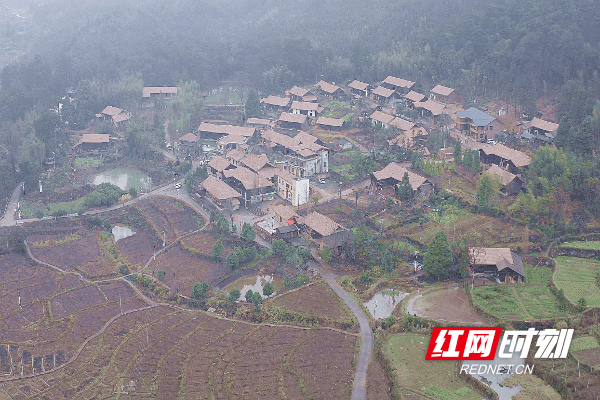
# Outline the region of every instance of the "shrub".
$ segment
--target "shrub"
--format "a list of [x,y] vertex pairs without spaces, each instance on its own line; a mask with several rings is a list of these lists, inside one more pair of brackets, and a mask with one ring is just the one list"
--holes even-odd
[[241,294],[241,293],[240,289],[235,288],[231,290],[229,295],[228,297],[228,301],[232,303],[234,303],[238,301]]
[[157,276],[159,280],[163,280],[165,276],[165,271],[163,270],[159,270],[157,274]]
[[274,292],[274,288],[271,282],[267,282],[264,286],[262,291],[264,296],[269,296]]

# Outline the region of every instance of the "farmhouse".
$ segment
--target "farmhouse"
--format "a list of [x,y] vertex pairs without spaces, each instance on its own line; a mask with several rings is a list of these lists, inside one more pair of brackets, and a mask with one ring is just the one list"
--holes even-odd
[[314,211],[305,217],[301,218],[299,222],[310,232],[311,237],[319,242],[320,246],[329,245],[330,249],[336,252],[339,252],[341,248],[352,239],[352,233],[348,230],[328,217],[317,212]]
[[308,123],[306,115],[298,114],[294,114],[283,112],[280,116],[277,122],[281,128],[300,130],[306,130],[308,127]]
[[396,97],[396,92],[392,89],[385,88],[385,87],[380,86],[376,88],[371,92],[371,98],[376,101],[383,101],[387,102],[391,100]]
[[236,149],[241,145],[247,142],[248,137],[239,135],[231,134],[223,137],[217,140],[217,150],[222,154],[230,150]]
[[178,145],[177,150],[179,155],[186,156],[188,155],[196,157],[199,153],[198,140],[197,136],[190,132],[181,137],[178,141]]
[[419,102],[425,98],[425,95],[412,90],[404,96],[404,103],[405,107],[409,108],[413,108],[415,103]]
[[468,136],[472,136],[474,140],[484,142],[488,140],[495,140],[498,133],[504,130],[504,125],[501,121],[490,115],[474,107],[471,107],[464,111],[457,111],[458,119],[457,123],[458,129]]
[[143,99],[163,99],[167,100],[172,98],[177,95],[178,91],[178,87],[143,87]]
[[430,92],[430,98],[434,100],[446,103],[459,103],[461,99],[453,88],[446,87],[442,85],[436,85]]
[[201,183],[201,186],[215,204],[222,208],[230,208],[234,210],[239,209],[241,194],[227,184],[223,181],[213,176],[210,176]]
[[536,117],[532,120],[524,123],[521,127],[521,138],[524,139],[537,141],[541,144],[552,143],[556,135],[556,133],[559,127],[559,124],[553,123]]
[[501,187],[501,192],[507,195],[515,195],[519,193],[523,187],[523,181],[516,175],[496,165],[492,165],[487,171],[490,175],[497,177],[500,183]]
[[111,106],[108,106],[95,116],[100,120],[113,123],[115,127],[120,127],[124,125],[126,121],[130,119],[131,115],[129,112],[119,108]]
[[273,182],[257,173],[242,166],[236,168],[223,170],[224,181],[233,188],[241,193],[243,205],[246,209],[249,205],[268,200],[273,200],[275,192]]
[[493,248],[471,247],[468,249],[469,255],[469,261],[473,274],[478,273],[494,277],[497,282],[514,283],[524,283],[525,279],[525,274],[522,259],[519,255],[513,252],[508,248]]
[[382,86],[386,88],[391,89],[400,93],[404,90],[412,88],[414,86],[415,82],[410,81],[392,76],[388,76],[382,83]]
[[91,151],[99,151],[106,150],[110,143],[110,134],[83,134],[81,138],[73,147],[76,151],[80,152]]
[[316,122],[317,125],[319,129],[334,131],[339,131],[343,128],[344,120],[342,119],[332,118],[326,117],[319,117]]
[[309,194],[309,178],[300,178],[288,171],[282,168],[277,168],[275,175],[276,175],[277,189],[277,193],[281,198],[290,202],[294,207],[308,202]]
[[290,102],[290,98],[286,97],[280,97],[271,95],[266,98],[260,100],[263,105],[264,105],[265,109],[273,111],[285,111],[288,107]]
[[425,100],[427,101],[421,102],[415,102],[413,107],[420,111],[420,113],[423,117],[427,116],[433,118],[434,122],[435,121],[439,120],[440,116],[446,113],[445,106],[444,104],[430,99]]
[[377,110],[377,111],[373,112],[369,117],[371,121],[374,125],[379,125],[386,129],[388,129],[391,123],[394,119],[395,117],[389,114],[387,114]]
[[428,195],[433,188],[432,183],[427,180],[427,178],[412,172],[405,168],[397,164],[392,162],[382,169],[371,174],[371,185],[372,189],[379,189],[389,187],[393,187],[397,196],[398,185],[401,183],[405,173],[408,173],[409,182],[414,192],[419,192]]
[[526,154],[520,151],[512,149],[502,144],[496,144],[489,146],[483,146],[480,150],[482,161],[487,164],[495,164],[506,169],[514,174],[518,174],[531,164],[531,158]]
[[311,93],[307,90],[303,88],[296,86],[294,86],[294,87],[285,93],[290,95],[292,100],[297,101],[307,101],[303,98]]
[[257,130],[253,127],[245,127],[229,125],[222,125],[202,122],[195,133],[196,133],[198,137],[204,139],[217,140],[224,136],[229,135],[238,135],[246,137],[252,137]]
[[287,168],[297,176],[302,177],[309,177],[316,174],[329,172],[329,149],[316,137],[301,131],[296,136],[292,137],[278,133],[272,130],[266,130],[261,137],[261,142],[264,146],[269,147],[278,152],[284,157],[287,163]]
[[230,169],[234,167],[229,160],[228,160],[223,156],[220,155],[213,158],[209,161],[207,165],[210,173],[219,178],[223,178],[223,172],[228,169]]
[[275,215],[274,217],[276,222],[280,225],[287,225],[294,224],[299,216],[293,208],[289,206],[285,205],[277,205],[270,208],[274,213]]
[[321,80],[316,85],[324,94],[331,98],[338,98],[338,99],[344,96],[344,92],[341,88],[337,86]]
[[351,93],[355,94],[355,95],[367,97],[369,96],[369,92],[372,90],[372,86],[367,83],[362,82],[357,80],[352,81],[348,86],[351,90]]
[[246,121],[247,124],[256,128],[263,129],[267,129],[271,128],[273,124],[271,120],[267,119],[257,118],[248,118]]
[[404,130],[396,137],[388,141],[389,145],[394,146],[395,145],[407,149],[411,149],[417,142],[417,140],[425,138],[428,134],[427,130],[423,127],[417,126],[413,126],[412,128]]
[[306,115],[309,117],[317,117],[319,113],[323,112],[323,107],[319,107],[318,103],[310,102],[293,101],[291,108],[292,114],[299,114]]

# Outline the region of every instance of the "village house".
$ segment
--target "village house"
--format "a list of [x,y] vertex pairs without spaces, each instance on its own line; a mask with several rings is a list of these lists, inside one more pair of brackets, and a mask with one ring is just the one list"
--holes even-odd
[[304,130],[308,129],[309,124],[308,123],[307,116],[302,114],[295,114],[283,112],[277,121],[279,126],[285,129]]
[[377,111],[373,112],[369,117],[373,125],[378,125],[384,128],[384,129],[388,129],[391,123],[394,119],[395,117],[389,114],[387,114],[377,110]]
[[270,208],[275,214],[273,217],[262,220],[255,223],[255,230],[260,237],[270,242],[276,239],[281,239],[290,242],[299,236],[299,228],[295,221],[299,216],[292,207],[285,205],[278,205]]
[[403,131],[408,131],[412,129],[415,125],[415,123],[409,121],[399,117],[395,117],[389,124],[391,126]]
[[325,173],[329,172],[329,149],[316,137],[302,131],[292,137],[269,130],[262,133],[261,142],[266,147],[271,148],[281,154],[284,158],[287,165],[286,168],[299,177],[309,177],[315,174]]
[[397,98],[397,94],[393,89],[389,89],[381,86],[376,87],[371,93],[371,98],[376,101],[382,101],[387,103],[388,102],[395,98]]
[[312,239],[316,241],[321,248],[327,244],[334,254],[339,254],[344,245],[348,243],[352,240],[352,232],[328,217],[317,212],[315,211],[306,216],[299,219],[299,223],[304,226],[309,233]]
[[219,139],[227,135],[238,135],[246,137],[252,137],[257,130],[253,127],[245,127],[230,125],[222,125],[202,122],[196,131],[194,132],[199,138],[217,141]]
[[143,87],[143,100],[148,100],[146,99],[152,100],[156,99],[167,100],[171,99],[178,94],[178,87]]
[[414,108],[414,104],[420,102],[426,97],[425,95],[412,90],[410,92],[405,95],[404,96],[404,105],[405,107],[410,109]]
[[285,92],[291,97],[292,101],[312,101],[307,99],[307,96],[314,96],[315,100],[314,101],[316,101],[316,96],[315,96],[310,92],[306,89],[296,86],[293,87],[293,88]]
[[241,193],[241,200],[244,208],[248,208],[248,206],[259,202],[273,200],[275,194],[274,183],[267,178],[242,166],[235,167],[237,168],[228,169],[223,171],[223,176],[226,183],[237,191]]
[[72,147],[78,152],[97,152],[107,150],[110,144],[110,134],[83,134],[80,140]]
[[111,106],[107,106],[98,114],[95,115],[99,120],[113,123],[115,127],[121,127],[131,118],[131,114],[127,111],[120,108],[115,107]]
[[237,148],[241,145],[247,142],[248,137],[239,135],[232,134],[221,137],[217,141],[217,151],[223,154],[229,151]]
[[431,89],[429,97],[433,100],[446,103],[460,103],[462,102],[460,97],[453,88],[446,87],[442,85],[437,85]]
[[344,91],[338,86],[329,83],[322,80],[315,85],[320,89],[322,93],[328,97],[330,99],[340,99],[344,97],[345,95]]
[[266,110],[275,111],[286,111],[290,103],[290,97],[280,97],[271,95],[266,98],[260,100]]
[[482,163],[490,164],[494,164],[514,174],[519,174],[531,164],[531,158],[526,154],[520,151],[512,149],[502,144],[497,144],[493,145],[483,146],[480,150]]
[[496,282],[513,283],[525,283],[525,273],[522,258],[517,254],[513,252],[508,248],[495,248],[471,247],[468,249],[469,255],[469,261],[472,273],[486,275],[495,278]]
[[391,89],[399,93],[399,94],[403,94],[414,86],[415,82],[410,81],[392,76],[388,76],[382,83],[382,86],[386,88]]
[[429,99],[425,100],[427,101],[421,102],[416,102],[413,104],[415,109],[419,110],[421,117],[427,117],[432,118],[434,122],[441,122],[441,116],[447,113],[445,104]]
[[268,119],[258,118],[249,118],[246,120],[246,124],[259,129],[269,129],[273,127],[274,125],[272,121]]
[[301,178],[282,168],[277,168],[275,175],[277,184],[277,193],[281,198],[290,202],[294,206],[298,206],[307,203],[309,198],[309,178]]
[[208,176],[200,185],[202,194],[208,194],[212,202],[220,209],[226,209],[235,210],[239,209],[241,194],[231,187],[228,184],[214,176]]
[[293,208],[289,206],[285,205],[276,205],[271,207],[270,206],[270,210],[274,212],[274,218],[277,223],[281,226],[295,224],[296,220],[299,216]]
[[508,195],[516,195],[522,190],[524,182],[516,175],[494,164],[487,171],[490,175],[497,178],[501,186],[500,190],[503,194]]
[[548,143],[553,143],[556,133],[560,125],[558,124],[535,117],[532,121],[527,121],[521,125],[521,138],[527,140],[537,142],[542,145]]
[[184,157],[190,155],[188,156],[196,157],[200,152],[200,150],[197,136],[190,132],[179,138],[177,148],[177,154]]
[[406,149],[413,149],[416,144],[418,140],[424,140],[427,135],[428,137],[428,131],[423,127],[418,126],[414,126],[409,129],[402,129],[400,133],[394,138],[388,141],[390,146],[397,146],[402,147]]
[[343,127],[344,123],[343,119],[332,118],[328,117],[319,117],[316,122],[316,124],[319,129],[331,131],[341,131]]
[[433,188],[433,184],[425,177],[408,170],[396,163],[392,162],[382,169],[371,174],[371,186],[372,190],[377,190],[387,188],[394,188],[394,195],[397,196],[398,187],[401,183],[405,173],[408,173],[409,183],[413,190],[413,192],[420,193],[427,197]]
[[457,111],[458,119],[457,125],[459,130],[464,134],[471,137],[477,141],[485,142],[489,140],[495,140],[498,133],[504,130],[504,125],[501,121],[490,115],[474,107],[471,107],[464,111]]
[[223,180],[223,172],[228,169],[234,168],[234,166],[228,159],[221,155],[220,155],[213,158],[209,161],[207,165],[209,173]]
[[300,114],[305,115],[309,117],[315,118],[323,111],[323,107],[320,107],[318,103],[308,102],[293,101],[291,108],[292,114]]
[[369,97],[370,91],[373,89],[371,85],[357,80],[352,81],[348,86],[351,90],[351,93],[356,95],[365,97]]

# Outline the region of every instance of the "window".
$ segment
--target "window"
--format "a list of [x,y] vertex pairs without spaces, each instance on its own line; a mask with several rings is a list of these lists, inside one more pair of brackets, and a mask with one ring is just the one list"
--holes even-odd
[[493,126],[491,124],[488,128],[488,130],[491,130],[489,131],[493,130]]

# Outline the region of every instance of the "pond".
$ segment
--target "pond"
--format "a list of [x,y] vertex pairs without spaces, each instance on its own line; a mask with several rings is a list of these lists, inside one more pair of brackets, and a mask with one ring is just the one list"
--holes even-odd
[[[268,282],[273,283],[274,280],[272,276],[266,275],[264,276],[256,276],[256,282],[252,285],[247,284],[242,287],[240,296],[239,300],[245,300],[245,296],[248,290],[252,290],[252,292],[259,292],[264,300],[268,297],[264,295],[262,293],[264,285]],[[276,295],[275,291],[269,298]]]
[[385,290],[378,293],[370,300],[364,304],[371,314],[376,319],[381,319],[389,317],[398,303],[409,294],[393,290]]
[[142,189],[149,190],[152,186],[152,182],[150,177],[138,169],[132,168],[118,168],[106,171],[99,174],[94,175],[90,178],[90,182],[96,186],[102,183],[108,182],[117,186],[123,190],[129,190],[130,188],[134,188],[138,191]]
[[[515,374],[515,369],[520,365],[524,365],[524,359],[520,358],[521,351],[515,351],[510,359],[506,358],[499,358],[498,353],[500,350],[500,345],[498,347],[495,360],[485,361],[463,361],[463,366],[468,365],[470,370],[470,365],[475,364],[480,366],[484,365],[487,366],[491,365],[495,366],[501,364],[508,365],[512,365],[512,368],[504,373],[494,373],[470,374],[475,378],[487,384],[498,394],[499,400],[511,400],[513,396],[520,392],[522,388],[522,386],[518,384],[511,387],[505,386],[500,386],[500,383],[511,376]],[[482,371],[485,368],[481,367]]]
[[112,233],[116,242],[127,237],[129,237],[135,234],[134,230],[133,232],[129,227],[115,225],[112,229]]

